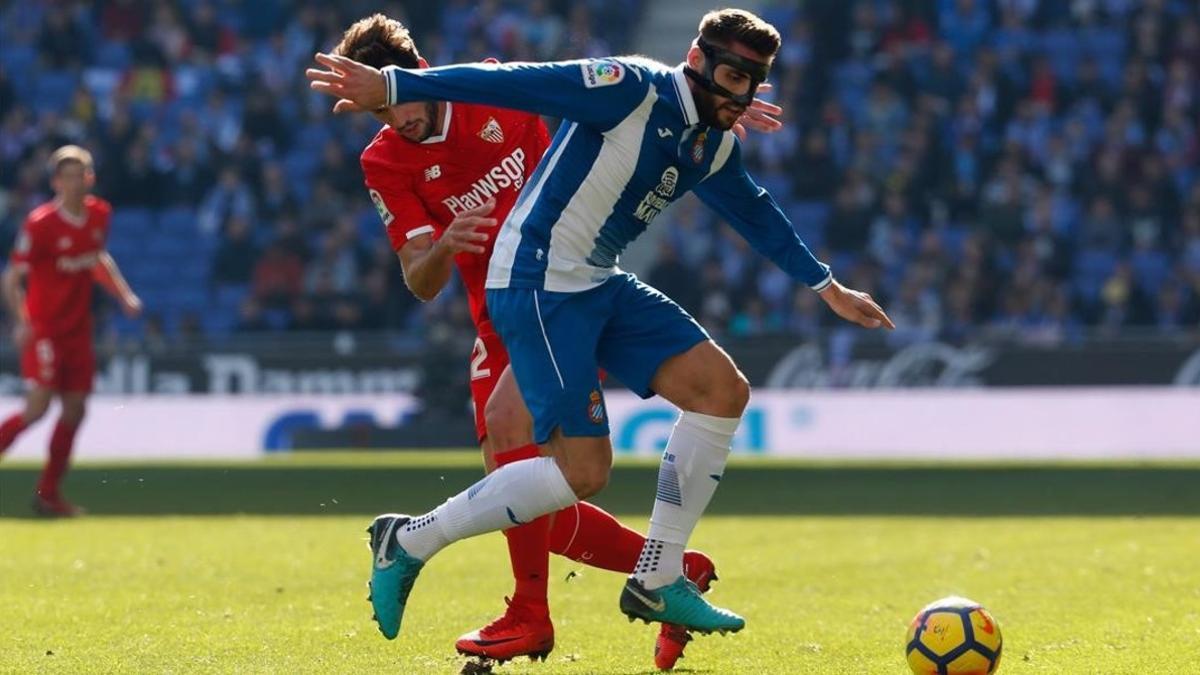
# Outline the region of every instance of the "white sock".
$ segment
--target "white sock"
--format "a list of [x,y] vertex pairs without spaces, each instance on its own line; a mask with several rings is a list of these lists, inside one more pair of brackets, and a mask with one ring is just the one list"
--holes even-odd
[[633,574],[648,589],[658,588],[674,582],[683,572],[683,555],[688,539],[711,499],[722,476],[740,418],[724,418],[683,411],[678,419],[663,455],[659,470],[657,491],[646,542]]
[[500,530],[529,522],[538,517],[572,505],[579,501],[552,457],[538,457],[505,465],[482,479],[467,490],[456,495],[425,515],[414,518],[396,532],[396,539],[409,555],[425,561],[452,542],[492,531]]

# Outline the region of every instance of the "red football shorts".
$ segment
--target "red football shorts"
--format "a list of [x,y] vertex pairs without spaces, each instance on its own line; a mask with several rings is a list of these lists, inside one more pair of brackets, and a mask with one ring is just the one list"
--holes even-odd
[[470,364],[470,382],[477,434],[480,443],[487,435],[485,416],[485,406],[496,387],[500,377],[509,364],[509,358],[500,338],[489,321],[485,321],[480,327],[472,353]]
[[96,372],[95,355],[91,335],[81,337],[65,336],[54,338],[33,337],[25,344],[21,358],[21,373],[26,382],[32,385],[61,392],[91,393]]

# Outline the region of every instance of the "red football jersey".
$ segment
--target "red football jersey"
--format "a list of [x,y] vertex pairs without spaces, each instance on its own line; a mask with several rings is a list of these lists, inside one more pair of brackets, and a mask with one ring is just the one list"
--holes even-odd
[[11,257],[11,264],[26,265],[28,269],[26,299],[26,308],[35,338],[90,337],[92,330],[91,304],[93,284],[92,268],[98,263],[99,254],[104,250],[112,209],[109,203],[95,196],[87,196],[84,203],[85,213],[82,219],[75,219],[52,201],[41,205],[32,211],[23,225]]
[[[448,102],[442,130],[422,143],[410,142],[390,127],[383,128],[361,154],[361,163],[368,191],[384,223],[393,249],[398,252],[410,239],[427,233],[438,239],[458,214],[481,205],[494,195],[496,206],[489,216],[502,223],[516,203],[516,199],[549,145],[549,133],[538,115],[484,106]],[[484,291],[488,265],[499,226],[491,230],[484,255],[459,254],[454,257],[467,291],[473,320],[478,327],[487,318]]]

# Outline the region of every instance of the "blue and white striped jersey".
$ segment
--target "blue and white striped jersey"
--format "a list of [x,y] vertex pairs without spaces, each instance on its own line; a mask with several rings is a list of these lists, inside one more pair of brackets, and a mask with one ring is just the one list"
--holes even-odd
[[728,221],[755,248],[795,278],[820,291],[832,281],[829,268],[814,257],[766,190],[758,186],[744,170],[737,136],[701,125],[682,65],[674,69],[639,56],[549,63],[470,64],[424,69],[385,68],[390,103],[421,100],[463,101],[523,110],[564,119],[562,125],[499,232],[486,281],[487,288],[521,287],[575,293],[597,286],[617,271],[618,256],[669,204],[690,190]]

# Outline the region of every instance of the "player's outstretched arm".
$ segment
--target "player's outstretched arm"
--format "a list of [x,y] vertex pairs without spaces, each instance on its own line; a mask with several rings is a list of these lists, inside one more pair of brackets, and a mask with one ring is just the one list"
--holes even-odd
[[637,66],[620,59],[601,59],[540,63],[476,63],[417,69],[407,69],[390,66],[380,70],[337,55],[317,54],[314,59],[326,69],[310,68],[305,72],[312,89],[336,98],[335,112],[371,111],[387,105],[423,100],[445,100],[490,105],[561,118],[606,129],[620,121],[645,98],[650,83]]
[[770,259],[791,276],[809,285],[840,316],[868,328],[894,328],[894,324],[869,295],[843,287],[833,277],[829,267],[818,260],[799,237],[791,223],[766,190],[757,185],[741,166],[740,145],[727,136],[725,142],[734,144],[728,149],[724,164],[718,167],[695,188],[696,195],[723,217],[759,252]]
[[8,265],[0,276],[0,292],[2,292],[5,305],[13,322],[13,333],[12,338],[15,346],[21,349],[29,335],[29,326],[24,303],[23,281],[28,269],[26,264],[14,261]]
[[110,294],[120,302],[123,311],[128,317],[133,318],[141,315],[143,305],[140,299],[131,289],[112,256],[106,251],[102,251],[99,255],[97,265],[92,268],[93,279]]
[[428,233],[415,237],[407,242],[398,252],[406,283],[415,296],[424,301],[429,301],[436,297],[449,281],[452,274],[454,255],[461,253],[481,256],[486,253],[486,244],[498,222],[495,218],[488,217],[495,206],[495,199],[490,199],[487,203],[457,215],[436,243]]

